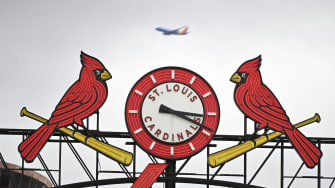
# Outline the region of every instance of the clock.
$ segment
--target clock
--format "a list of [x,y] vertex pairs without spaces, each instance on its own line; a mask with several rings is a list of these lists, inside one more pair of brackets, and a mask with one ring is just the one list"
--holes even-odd
[[214,91],[207,81],[193,71],[179,67],[162,67],[154,70],[146,74],[135,83],[128,95],[125,108],[125,118],[128,130],[132,137],[142,149],[157,157],[165,159],[181,159],[189,157],[201,151],[211,140],[215,134],[218,127],[220,116],[220,110],[218,100]]

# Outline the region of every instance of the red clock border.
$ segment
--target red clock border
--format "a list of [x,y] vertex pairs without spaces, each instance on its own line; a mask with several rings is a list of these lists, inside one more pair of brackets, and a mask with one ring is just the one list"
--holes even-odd
[[[151,71],[140,78],[131,89],[128,95],[125,110],[125,118],[128,130],[131,135],[141,148],[157,157],[165,159],[181,159],[189,157],[198,153],[209,143],[215,134],[219,124],[220,116],[220,109],[218,100],[214,91],[205,79],[196,73],[188,69],[180,67],[162,67]],[[202,128],[190,139],[185,142],[174,144],[165,143],[155,139],[148,133],[142,121],[141,114],[141,107],[146,94],[154,87],[160,84],[171,81],[182,83],[192,88],[201,98],[204,109],[203,125],[213,129],[213,132]]]

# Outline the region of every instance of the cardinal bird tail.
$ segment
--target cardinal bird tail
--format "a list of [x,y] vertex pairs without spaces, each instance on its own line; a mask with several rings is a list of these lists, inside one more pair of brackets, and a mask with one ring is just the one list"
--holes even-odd
[[287,136],[306,165],[307,167],[312,168],[317,164],[318,164],[320,159],[322,155],[322,152],[301,133],[298,129],[293,129],[295,130],[286,130],[285,132],[286,136]]
[[52,125],[48,125],[48,123],[45,123],[37,130],[30,136],[26,139],[20,144],[18,149],[21,154],[22,158],[26,160],[28,162],[32,162],[38,154],[49,138],[52,134],[57,124]]

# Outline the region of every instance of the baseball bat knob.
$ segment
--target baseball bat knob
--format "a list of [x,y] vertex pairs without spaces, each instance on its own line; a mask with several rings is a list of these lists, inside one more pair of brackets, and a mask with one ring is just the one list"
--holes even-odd
[[321,118],[319,114],[317,113],[316,112],[314,116],[315,118],[317,123],[319,123],[321,120]]
[[20,116],[22,117],[26,115],[27,109],[26,107],[23,107],[20,112]]

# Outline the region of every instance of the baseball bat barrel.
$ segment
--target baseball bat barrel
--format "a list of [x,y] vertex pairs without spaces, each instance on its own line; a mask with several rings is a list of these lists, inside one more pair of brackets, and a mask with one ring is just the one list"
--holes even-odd
[[[73,131],[74,130],[64,127],[60,127],[62,128],[58,128],[58,130],[80,142],[107,156],[127,166],[131,164],[133,157],[132,153],[129,152],[121,149],[117,147],[107,144],[96,139],[95,138],[84,135],[82,133]],[[40,122],[44,123],[48,120],[31,112],[26,109],[26,107],[23,107],[20,113],[21,117],[25,116]]]
[[[238,145],[225,149],[209,155],[208,158],[209,165],[212,167],[215,167],[220,165],[237,157],[249,151],[278,137],[282,135],[282,133],[278,132],[273,132],[269,134],[261,136],[253,140],[250,140]],[[320,116],[316,113],[314,116],[301,122],[294,125],[295,129],[309,124],[315,122],[319,123],[321,120]]]

